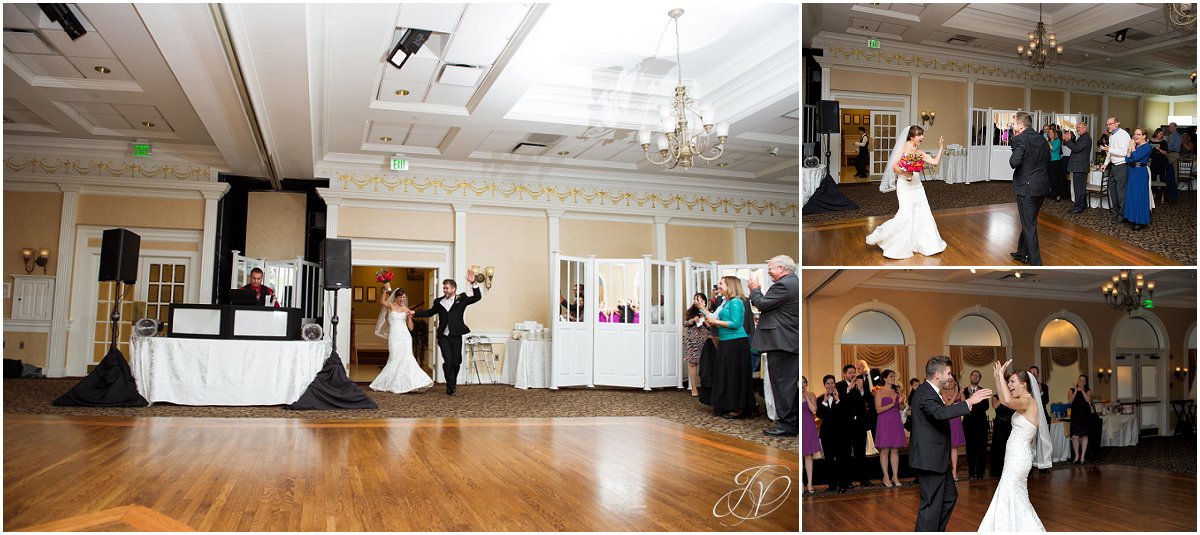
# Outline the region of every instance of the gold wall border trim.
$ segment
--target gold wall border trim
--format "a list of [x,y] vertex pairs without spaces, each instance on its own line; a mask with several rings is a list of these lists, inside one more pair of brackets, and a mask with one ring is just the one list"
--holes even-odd
[[903,66],[967,74],[984,75],[1032,82],[1062,84],[1068,90],[1075,88],[1119,91],[1142,94],[1169,96],[1178,96],[1194,94],[1194,90],[1178,89],[1167,90],[1149,86],[1138,86],[1053,74],[1045,74],[1027,69],[1009,68],[952,60],[943,60],[915,55],[867,51],[860,49],[847,50],[837,46],[831,46],[827,49],[833,57],[873,64]]
[[361,177],[356,175],[340,174],[331,183],[331,188],[364,193],[398,193],[446,197],[454,199],[472,199],[523,202],[540,202],[597,208],[632,208],[653,209],[674,212],[750,215],[798,218],[798,205],[794,202],[783,203],[768,201],[623,191],[542,185],[533,186],[520,183],[504,184],[493,182],[450,179],[373,176]]
[[81,176],[105,178],[139,178],[163,180],[196,181],[209,182],[211,175],[211,168],[205,167],[141,164],[133,162],[89,161],[85,163],[80,161],[45,158],[34,158],[26,159],[9,156],[4,159],[4,166],[9,172],[63,176]]

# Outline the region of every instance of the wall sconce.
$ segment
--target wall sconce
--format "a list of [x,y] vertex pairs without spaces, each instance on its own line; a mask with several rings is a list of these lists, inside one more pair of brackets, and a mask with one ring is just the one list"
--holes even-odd
[[1112,368],[1106,370],[1103,368],[1099,368],[1097,371],[1097,376],[1098,382],[1109,383],[1111,379],[1112,373]]
[[471,269],[475,274],[475,283],[480,283],[484,284],[486,288],[490,290],[492,286],[492,280],[494,276],[495,270],[494,266],[487,266],[482,268],[478,265],[472,265]]
[[1189,374],[1189,369],[1185,368],[1176,367],[1174,373],[1176,380],[1183,381]]
[[927,122],[930,126],[934,124],[936,116],[936,112],[932,111],[921,111],[920,116],[921,116],[921,120],[923,127]]
[[32,272],[36,266],[41,267],[46,275],[46,268],[51,251],[47,248],[31,249],[33,248],[22,248],[21,254],[23,258],[25,270],[27,274]]

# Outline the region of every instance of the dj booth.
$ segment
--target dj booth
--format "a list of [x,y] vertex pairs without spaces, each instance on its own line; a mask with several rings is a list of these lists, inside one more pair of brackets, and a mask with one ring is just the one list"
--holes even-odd
[[316,376],[332,349],[329,340],[300,341],[300,309],[255,306],[172,304],[167,337],[133,337],[131,341],[131,369],[139,391],[151,403],[166,402],[184,405],[268,405],[291,404],[299,398]]

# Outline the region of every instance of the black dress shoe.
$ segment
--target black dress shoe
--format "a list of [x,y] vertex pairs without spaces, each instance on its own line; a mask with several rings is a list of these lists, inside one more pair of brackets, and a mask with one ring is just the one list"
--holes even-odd
[[797,432],[784,430],[779,428],[772,428],[772,429],[763,430],[763,434],[770,436],[796,436],[799,434]]
[[1015,253],[1010,253],[1010,256],[1015,260],[1023,264],[1029,265],[1030,259],[1028,255],[1019,255]]

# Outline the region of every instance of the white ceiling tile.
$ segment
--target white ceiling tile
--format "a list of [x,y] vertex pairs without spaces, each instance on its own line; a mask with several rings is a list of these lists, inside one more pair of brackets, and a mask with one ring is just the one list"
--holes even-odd
[[81,73],[72,63],[62,56],[19,54],[12,55],[16,59],[34,74],[40,76],[67,78],[82,78]]
[[454,31],[461,17],[465,4],[437,4],[415,3],[403,3],[400,8],[396,21],[396,27],[423,29],[448,33]]
[[451,128],[444,126],[432,125],[414,124],[410,130],[410,134],[415,135],[445,137],[449,132]]
[[484,140],[476,149],[477,151],[484,152],[494,152],[501,153],[509,151],[514,144],[514,141],[500,140]]
[[47,54],[59,54],[53,49],[34,32],[16,32],[4,31],[4,48],[12,53]]
[[28,17],[18,9],[18,5],[13,3],[4,3],[3,10],[3,24],[4,28],[35,29],[36,25],[32,23]]
[[[87,79],[115,81],[133,81],[132,75],[128,72],[120,61],[114,58],[66,57]],[[111,71],[107,73],[100,73],[95,69],[99,65],[107,68]]]
[[89,113],[81,114],[96,127],[124,130],[128,130],[133,127],[124,116],[111,114]]
[[522,132],[498,130],[492,130],[485,139],[489,141],[498,141],[515,142],[524,139],[527,134]]
[[444,57],[445,62],[450,63],[472,65],[490,65],[494,63],[509,41],[505,38],[472,34],[459,33],[452,37],[449,48]]
[[411,124],[374,122],[369,126],[368,142],[380,142],[379,138],[384,136],[393,138],[392,141],[398,144],[407,136],[412,126]]
[[101,114],[121,114],[112,104],[99,102],[68,102],[66,103],[81,112]]
[[880,24],[877,30],[880,34],[902,35],[909,27],[905,25],[887,23],[885,24]]
[[74,41],[62,30],[42,30],[42,34],[48,42],[59,50],[63,55],[73,57],[100,58],[112,59],[116,57],[108,45],[98,33],[91,31]]
[[508,4],[470,3],[456,32],[499,37],[510,38],[524,19],[529,10],[529,6],[525,4]]
[[[134,130],[149,132],[174,132],[169,124],[165,119],[152,117],[147,117],[127,116]],[[142,123],[148,123],[154,126],[147,126]]]
[[127,116],[137,116],[150,118],[161,117],[163,116],[155,106],[149,105],[121,104],[115,104],[114,108],[120,113]]
[[444,139],[444,136],[427,136],[409,135],[403,144],[407,146],[426,147],[435,148],[441,144]]
[[23,104],[15,98],[3,98],[3,108],[5,111],[12,110],[27,110],[28,108]]
[[434,84],[431,88],[430,92],[426,95],[425,102],[430,104],[453,105],[465,106],[476,89],[474,88],[449,86],[438,84]]
[[[390,102],[410,102],[417,103],[421,102],[428,88],[428,83],[420,83],[396,81],[383,81],[378,96],[378,100]],[[404,89],[409,91],[408,95],[402,96],[396,95],[396,90]]]
[[5,109],[3,114],[5,118],[12,120],[14,123],[23,124],[48,124],[47,121],[32,111],[26,110],[11,110]]
[[401,81],[427,83],[431,81],[439,65],[439,61],[435,59],[422,59],[414,56],[409,58],[404,64],[403,68],[397,70],[394,66],[385,63],[384,80]]

